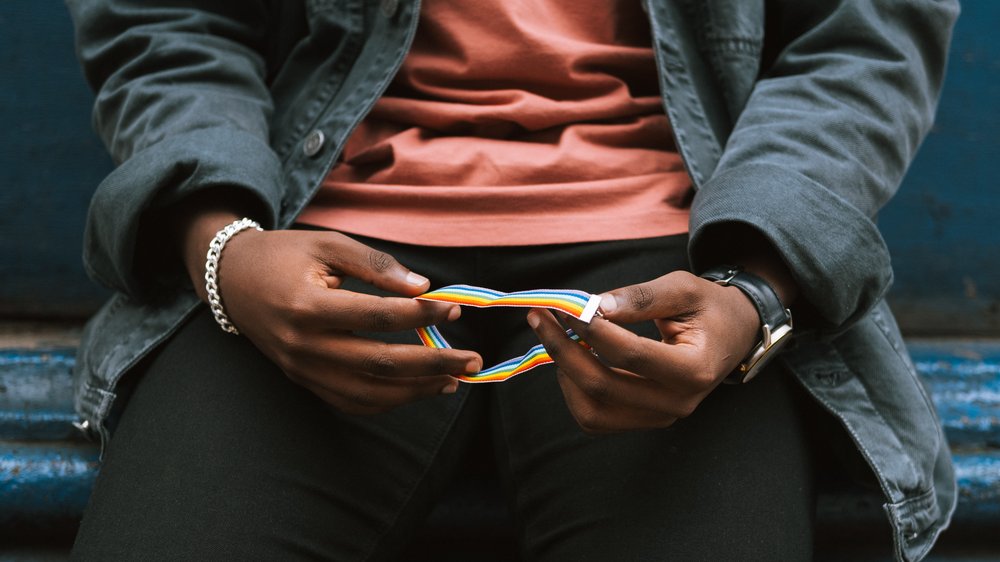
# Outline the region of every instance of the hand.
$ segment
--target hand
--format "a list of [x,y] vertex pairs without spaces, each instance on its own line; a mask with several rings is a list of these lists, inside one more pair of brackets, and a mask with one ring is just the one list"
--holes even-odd
[[[557,365],[557,378],[572,415],[586,433],[603,433],[668,427],[678,419],[690,415],[700,403],[739,363],[756,343],[761,327],[758,313],[747,297],[736,287],[725,287],[679,270],[648,282],[615,290],[602,296],[603,318],[596,316],[590,325],[562,314],[563,321],[592,346],[596,356],[568,338],[553,314],[546,310],[535,309],[528,313],[528,321]],[[658,341],[638,336],[617,324],[654,320],[662,339]]]
[[[247,230],[230,239],[220,261],[219,283],[224,305],[234,325],[290,378],[345,413],[368,414],[382,412],[424,397],[455,392],[459,381],[448,375],[479,372],[483,361],[475,352],[450,349],[433,349],[418,345],[389,344],[355,335],[353,331],[386,331],[407,330],[457,319],[460,314],[459,306],[394,297],[377,297],[340,289],[345,277],[354,277],[385,290],[412,297],[428,290],[430,281],[400,265],[394,258],[336,232],[308,231],[283,231],[261,232]],[[204,253],[214,232],[237,217],[229,213],[208,213],[189,223],[184,238],[186,260],[193,282],[204,300]]]

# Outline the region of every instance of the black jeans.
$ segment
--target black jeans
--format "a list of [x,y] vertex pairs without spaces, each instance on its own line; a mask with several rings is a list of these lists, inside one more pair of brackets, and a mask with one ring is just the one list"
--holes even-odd
[[[810,560],[816,484],[802,394],[788,373],[774,366],[748,385],[718,387],[691,416],[668,429],[595,437],[583,435],[569,414],[550,365],[538,368],[505,383],[462,386],[456,395],[436,397],[369,418],[341,414],[289,380],[245,339],[223,333],[204,310],[132,374],[135,389],[120,417],[73,552],[81,560],[160,559],[263,559],[395,560],[444,489],[465,476],[464,451],[489,438],[525,560]],[[424,248],[364,239],[432,280],[433,286],[467,282],[507,291],[533,288],[575,288],[597,293],[687,267],[684,236],[651,239],[520,248]],[[480,351],[488,365],[519,354],[537,342],[524,321],[525,310],[464,310],[462,319],[441,329],[453,346]],[[379,334],[382,338],[419,343],[414,333]],[[638,325],[636,331],[656,338],[654,326]]]

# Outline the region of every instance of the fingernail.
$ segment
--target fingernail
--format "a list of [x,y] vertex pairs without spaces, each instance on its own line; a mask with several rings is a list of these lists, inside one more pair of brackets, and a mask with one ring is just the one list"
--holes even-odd
[[440,393],[444,395],[453,394],[458,390],[459,380],[454,380],[444,387],[442,389]]
[[468,374],[478,373],[481,369],[481,362],[477,359],[473,359],[468,362],[465,367],[465,372]]
[[461,310],[459,306],[452,306],[449,310],[447,317],[447,321],[453,321],[459,318],[461,314]]
[[416,286],[421,286],[430,281],[427,278],[414,272],[409,272],[405,279],[408,284]]
[[615,311],[618,307],[617,301],[614,295],[610,293],[605,293],[600,295],[601,300],[599,308],[605,313],[611,313]]
[[527,316],[527,322],[532,329],[537,329],[540,323],[540,320],[536,313],[530,311]]

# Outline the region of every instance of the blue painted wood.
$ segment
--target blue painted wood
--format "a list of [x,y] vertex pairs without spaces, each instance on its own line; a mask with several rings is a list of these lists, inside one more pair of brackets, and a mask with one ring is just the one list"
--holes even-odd
[[98,139],[91,131],[89,119],[92,98],[74,58],[71,22],[62,1],[54,0],[9,0],[0,2],[0,180],[0,290],[0,315],[85,316],[106,297],[84,275],[81,259],[82,235],[86,208],[94,188],[112,167]]
[[[50,525],[54,519],[81,513],[97,470],[97,445],[78,442],[77,430],[72,426],[71,370],[74,362],[74,350],[65,348],[46,350],[0,349],[0,529],[6,521],[21,527]],[[931,391],[952,445],[961,495],[954,525],[967,528],[1000,527],[1000,441],[998,435],[1000,404],[1000,340],[912,340],[907,342],[921,377]],[[878,496],[857,492],[847,495],[821,497],[820,518],[826,525],[852,526],[878,521],[883,517]],[[481,518],[494,516],[487,506],[457,502],[440,511],[450,517],[457,513]]]
[[[1000,449],[1000,340],[910,340],[908,347],[921,378],[931,393],[952,447],[970,450]],[[68,348],[55,349],[0,349],[0,439],[66,439],[78,433],[69,425],[77,419],[73,415],[71,374],[75,359],[75,350]]]
[[53,520],[73,519],[78,520],[85,507],[97,473],[98,461],[98,452],[92,444],[74,444],[62,442],[39,444],[0,441],[0,530],[9,526],[44,526]]
[[75,360],[75,349],[54,349],[50,350],[3,350],[0,354],[0,440],[65,440],[78,437],[79,432],[71,425],[77,419],[73,411],[72,370]]
[[956,474],[959,486],[959,507],[955,515],[955,525],[973,524],[979,526],[992,525],[994,529],[1000,529],[1000,451],[954,455]]
[[909,348],[919,373],[930,392],[938,410],[952,447],[961,447],[967,449],[1000,449],[1000,346],[994,341],[974,341],[964,340],[952,341],[930,340],[909,343]]
[[[106,295],[87,282],[80,261],[81,236],[86,206],[92,191],[112,166],[89,126],[91,98],[73,54],[71,25],[62,2],[55,0],[10,0],[0,3],[0,147],[0,303],[0,315],[36,315],[87,316]],[[886,208],[879,222],[892,249],[897,275],[891,300],[907,333],[1000,333],[1000,260],[988,259],[1000,249],[1000,232],[993,227],[993,218],[1000,215],[1000,198],[995,197],[1000,159],[1000,72],[1000,41],[995,40],[1000,24],[1000,3],[993,0],[965,0],[957,28],[937,124],[922,148],[897,198]]]

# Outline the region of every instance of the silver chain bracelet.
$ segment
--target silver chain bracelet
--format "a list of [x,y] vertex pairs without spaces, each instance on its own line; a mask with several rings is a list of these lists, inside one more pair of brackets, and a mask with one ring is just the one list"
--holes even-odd
[[222,229],[218,231],[210,243],[206,258],[205,286],[211,310],[216,321],[225,332],[238,335],[239,331],[230,320],[224,308],[218,286],[219,259],[226,244],[232,237],[246,229],[253,228],[258,231],[263,230],[258,223],[248,218],[242,218],[231,223]]

